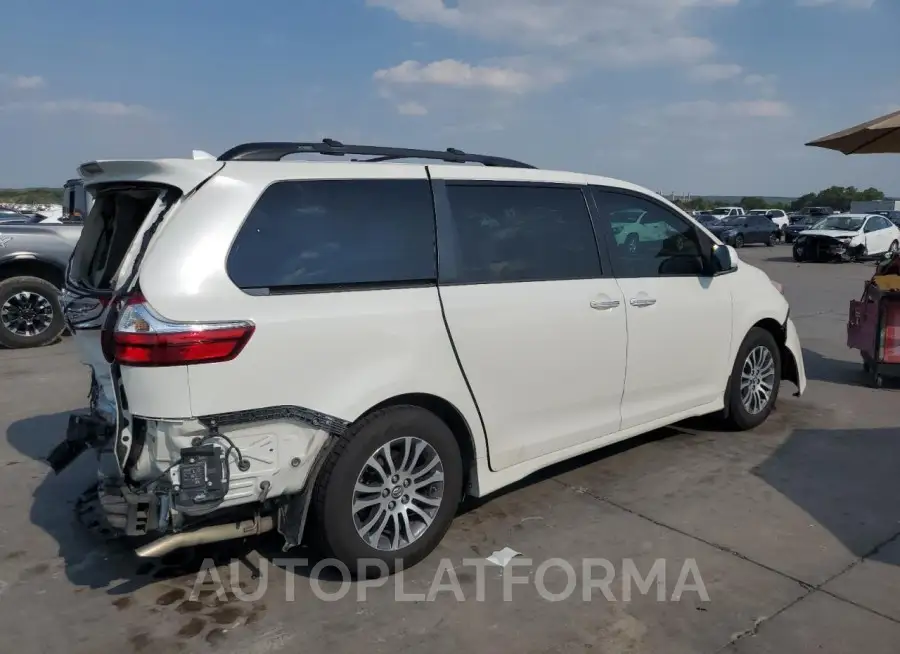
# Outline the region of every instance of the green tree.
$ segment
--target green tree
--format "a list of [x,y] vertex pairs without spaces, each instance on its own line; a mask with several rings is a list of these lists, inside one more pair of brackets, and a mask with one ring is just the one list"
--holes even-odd
[[754,196],[749,196],[747,197],[743,197],[739,203],[741,207],[748,211],[758,209],[764,209],[769,208],[767,203],[763,198]]
[[860,190],[852,186],[846,187],[833,186],[815,193],[807,193],[791,203],[790,209],[794,211],[813,206],[826,206],[838,211],[848,211],[853,201],[869,201],[882,200],[885,196],[883,192],[875,188],[871,187],[864,190]]
[[63,189],[61,188],[37,188],[15,189],[0,189],[0,204],[58,204],[62,202]]

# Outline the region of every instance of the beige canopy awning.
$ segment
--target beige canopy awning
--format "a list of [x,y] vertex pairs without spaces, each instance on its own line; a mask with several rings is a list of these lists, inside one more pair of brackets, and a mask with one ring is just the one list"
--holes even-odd
[[805,145],[840,151],[846,155],[859,154],[900,153],[900,111],[892,113],[844,130],[812,141]]

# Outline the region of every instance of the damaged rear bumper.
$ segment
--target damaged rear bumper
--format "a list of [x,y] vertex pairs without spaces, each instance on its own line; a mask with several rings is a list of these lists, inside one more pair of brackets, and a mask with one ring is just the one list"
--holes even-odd
[[[55,473],[63,472],[80,454],[91,449],[98,458],[98,483],[81,498],[79,512],[82,524],[106,537],[158,537],[157,541],[136,551],[139,556],[158,556],[178,548],[248,536],[277,529],[285,539],[285,548],[301,544],[313,485],[340,424],[324,422],[304,408],[276,407],[263,412],[213,416],[197,419],[163,420],[124,415],[117,425],[96,410],[71,415],[64,440],[46,457]],[[123,444],[131,446],[124,456],[120,450]]]

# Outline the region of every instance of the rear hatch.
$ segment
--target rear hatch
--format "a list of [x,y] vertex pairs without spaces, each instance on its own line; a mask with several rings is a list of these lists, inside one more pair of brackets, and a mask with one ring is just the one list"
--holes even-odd
[[140,161],[93,162],[80,168],[86,189],[92,196],[93,202],[66,272],[66,285],[62,298],[67,324],[74,337],[84,363],[92,369],[95,383],[92,393],[92,407],[114,422],[118,421],[117,381],[103,348],[103,328],[110,318],[109,311],[115,300],[134,286],[143,255],[168,218],[176,212],[179,204],[206,180],[220,170],[223,164],[206,160]]

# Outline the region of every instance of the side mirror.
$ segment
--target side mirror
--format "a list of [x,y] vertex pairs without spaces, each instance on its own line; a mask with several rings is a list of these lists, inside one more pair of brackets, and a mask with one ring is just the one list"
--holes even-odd
[[713,276],[732,272],[737,269],[738,256],[736,251],[731,246],[715,244],[713,248],[712,253],[712,260]]

